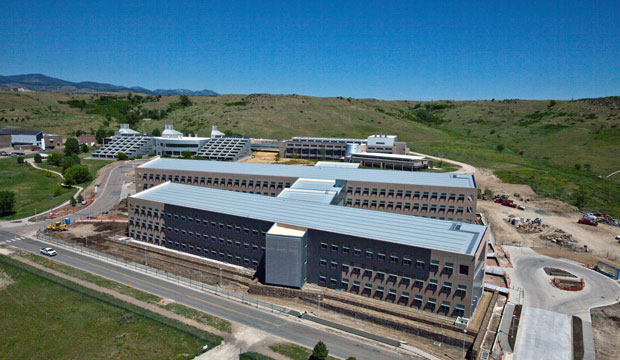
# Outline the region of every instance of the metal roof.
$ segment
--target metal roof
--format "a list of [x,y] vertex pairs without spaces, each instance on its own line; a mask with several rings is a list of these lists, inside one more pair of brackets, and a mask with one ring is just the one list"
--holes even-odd
[[375,183],[388,183],[416,185],[472,188],[476,187],[473,175],[467,174],[437,173],[384,170],[359,169],[332,167],[267,164],[238,162],[229,162],[164,158],[157,158],[139,166],[139,168],[187,171],[256,175],[315,179],[336,180],[334,179]]
[[282,191],[278,196],[280,198],[311,202],[326,204],[331,204],[335,197],[338,193],[334,191],[303,190],[287,188]]
[[310,202],[223,190],[167,182],[131,196],[134,198],[242,217],[309,228],[329,232],[424,248],[471,255],[475,254],[486,230],[486,226],[424,218],[420,217]]
[[358,163],[337,162],[329,161],[319,161],[313,166],[332,167],[353,168],[359,168],[360,164]]

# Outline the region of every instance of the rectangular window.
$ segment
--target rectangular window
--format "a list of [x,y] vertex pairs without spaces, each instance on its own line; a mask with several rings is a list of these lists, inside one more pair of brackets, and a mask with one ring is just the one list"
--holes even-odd
[[459,269],[459,273],[463,275],[468,275],[468,271],[469,267],[466,265],[460,265]]
[[390,263],[397,264],[399,260],[398,256],[394,255],[391,255],[390,258]]
[[368,259],[372,259],[373,257],[373,251],[369,249],[370,250],[366,250],[366,258]]
[[358,257],[362,256],[361,255],[362,250],[359,248],[354,248],[354,256]]
[[403,265],[408,266],[412,265],[411,264],[411,258],[409,257],[403,257]]
[[321,241],[320,246],[322,250],[326,250],[328,248],[328,244],[326,242],[322,242]]
[[331,249],[332,251],[337,252],[338,250],[338,244],[332,244]]
[[327,260],[325,258],[321,258],[320,261],[320,266],[324,266],[323,267],[327,265]]
[[345,245],[343,245],[342,249],[342,253],[345,254],[349,254],[350,248],[349,246]]
[[336,262],[332,261],[330,265],[332,269],[337,269],[338,267],[338,262]]

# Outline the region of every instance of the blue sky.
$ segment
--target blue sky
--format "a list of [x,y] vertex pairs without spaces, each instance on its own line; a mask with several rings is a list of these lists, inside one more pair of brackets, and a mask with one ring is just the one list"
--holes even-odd
[[620,95],[620,1],[341,1],[195,1],[22,1],[4,1],[0,5],[0,75],[39,73],[72,81],[93,81],[150,88],[170,88],[209,89],[222,93],[268,93],[411,100],[516,98],[529,99],[560,99]]

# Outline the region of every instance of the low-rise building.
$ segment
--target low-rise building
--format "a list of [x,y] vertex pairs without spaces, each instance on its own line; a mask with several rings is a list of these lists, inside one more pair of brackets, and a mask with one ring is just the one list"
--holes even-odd
[[78,137],[78,141],[80,145],[85,144],[90,147],[97,145],[96,144],[96,136],[91,134],[83,134]]
[[40,148],[44,149],[55,149],[62,146],[63,144],[63,138],[61,135],[50,133],[47,133],[43,134],[43,143],[45,145]]

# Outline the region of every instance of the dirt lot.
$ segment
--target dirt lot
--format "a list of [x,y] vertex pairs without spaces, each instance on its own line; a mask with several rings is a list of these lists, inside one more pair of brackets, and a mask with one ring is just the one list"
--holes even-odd
[[620,302],[615,304],[591,309],[591,315],[596,355],[596,359],[605,360],[619,359],[620,357],[620,333],[617,329],[620,329]]
[[[540,238],[540,233],[527,234],[519,232],[506,221],[510,216],[527,219],[541,218],[543,225],[548,225],[545,230],[547,234],[559,229],[569,235],[573,241],[568,245],[582,251],[585,244],[594,255],[614,260],[620,259],[620,244],[615,240],[615,236],[620,235],[620,228],[604,224],[595,227],[576,223],[582,215],[575,207],[556,200],[540,197],[527,185],[503,183],[488,170],[484,169],[477,169],[475,174],[479,187],[483,190],[487,188],[491,190],[496,194],[506,194],[518,204],[526,206],[526,210],[519,210],[488,201],[478,200],[478,210],[484,212],[492,226],[497,242],[507,244],[518,244],[530,247],[559,247],[558,245]],[[514,198],[514,193],[519,193],[519,199]]]
[[281,158],[280,161],[276,162],[276,158],[277,152],[261,151],[256,151],[252,153],[252,157],[247,159],[241,160],[241,162],[258,163],[276,164],[295,165],[313,165],[318,161],[310,159],[299,159],[285,158]]

